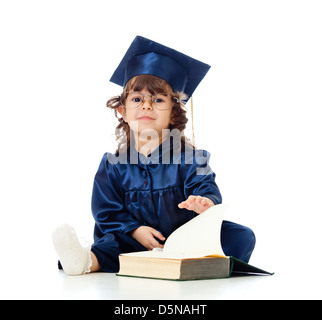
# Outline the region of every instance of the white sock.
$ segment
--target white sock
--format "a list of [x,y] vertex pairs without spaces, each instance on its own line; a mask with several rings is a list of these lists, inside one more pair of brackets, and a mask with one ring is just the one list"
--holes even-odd
[[69,275],[82,275],[86,273],[90,272],[90,268],[92,264],[90,253],[90,247],[88,244],[87,247],[82,246],[73,228],[70,225],[64,224],[57,227],[52,234],[52,238],[55,249],[59,257],[60,261],[65,273]]

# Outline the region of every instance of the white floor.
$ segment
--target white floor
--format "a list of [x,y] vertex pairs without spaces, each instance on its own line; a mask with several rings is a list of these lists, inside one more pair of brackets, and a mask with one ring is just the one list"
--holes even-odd
[[37,268],[30,265],[23,270],[19,270],[23,266],[17,266],[0,274],[0,299],[78,299],[141,300],[171,300],[178,299],[182,300],[199,299],[203,300],[232,299],[322,299],[321,281],[318,273],[309,272],[310,276],[295,267],[276,270],[274,276],[260,276],[238,277],[216,280],[187,281],[183,282],[147,279],[120,277],[113,274],[102,273],[90,274],[83,276],[66,276],[63,271],[56,270],[54,261],[55,257],[52,255],[53,260],[48,262]]
[[[214,280],[187,281],[183,282],[125,277],[120,277],[113,274],[102,273],[90,274],[82,276],[66,276],[63,271],[57,270],[57,256],[51,241],[51,229],[58,224],[48,219],[35,219],[31,222],[22,220],[15,224],[13,216],[9,223],[0,225],[0,243],[1,247],[0,264],[0,299],[73,299],[146,300],[179,300],[252,299],[322,299],[322,278],[320,274],[320,267],[322,263],[322,257],[320,253],[320,223],[319,219],[312,220],[308,219],[296,219],[289,228],[288,220],[279,219],[280,227],[276,227],[273,220],[268,220],[256,226],[257,242],[250,263],[255,266],[271,272],[275,272],[274,276],[253,276]],[[78,234],[86,239],[91,239],[92,225],[84,225],[83,228],[76,227]]]

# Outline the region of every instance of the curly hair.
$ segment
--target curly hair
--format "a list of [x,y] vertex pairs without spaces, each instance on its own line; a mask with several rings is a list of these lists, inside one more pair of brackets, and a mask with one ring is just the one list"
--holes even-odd
[[170,120],[170,124],[169,128],[170,130],[176,129],[180,131],[181,135],[181,142],[182,146],[187,143],[194,148],[193,144],[191,142],[184,134],[184,130],[188,121],[186,114],[187,113],[184,101],[187,100],[187,95],[182,92],[174,92],[168,83],[164,80],[158,77],[151,75],[140,75],[133,78],[126,84],[121,95],[113,97],[107,101],[106,106],[114,110],[114,113],[119,123],[116,128],[115,131],[116,140],[118,144],[117,153],[127,149],[130,144],[132,132],[128,124],[124,121],[123,117],[119,117],[117,109],[121,106],[124,105],[129,91],[140,91],[144,89],[148,90],[152,95],[167,92],[171,93],[173,104]]

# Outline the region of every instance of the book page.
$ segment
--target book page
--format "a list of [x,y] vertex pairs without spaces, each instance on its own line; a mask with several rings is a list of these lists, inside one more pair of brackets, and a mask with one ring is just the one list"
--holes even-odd
[[211,207],[188,222],[183,225],[170,235],[166,241],[163,251],[169,253],[175,253],[181,256],[187,256],[200,257],[215,254],[225,256],[225,255],[222,249],[220,237],[223,218],[225,212],[227,208],[227,204],[220,204]]
[[126,254],[127,255],[142,257],[177,259],[181,259],[198,258],[210,255],[216,255],[225,256],[221,246],[220,236],[223,217],[227,207],[227,204],[219,204],[208,209],[204,212],[186,223],[173,232],[167,239],[163,250],[158,248],[154,250],[150,251],[137,252]]
[[199,254],[190,254],[170,252],[167,252],[162,249],[158,248],[156,248],[151,251],[146,251],[134,252],[122,254],[122,255],[135,257],[146,258],[155,258],[174,259],[187,259],[198,258],[203,257]]

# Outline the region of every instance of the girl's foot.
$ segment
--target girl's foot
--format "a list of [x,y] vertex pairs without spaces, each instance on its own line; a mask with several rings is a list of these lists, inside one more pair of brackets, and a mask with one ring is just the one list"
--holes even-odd
[[82,246],[73,228],[70,225],[64,224],[56,228],[52,234],[52,238],[55,249],[59,257],[60,262],[63,268],[65,273],[69,275],[82,275],[90,272],[90,267],[92,266],[92,262],[90,254],[90,247],[88,244],[86,247]]

